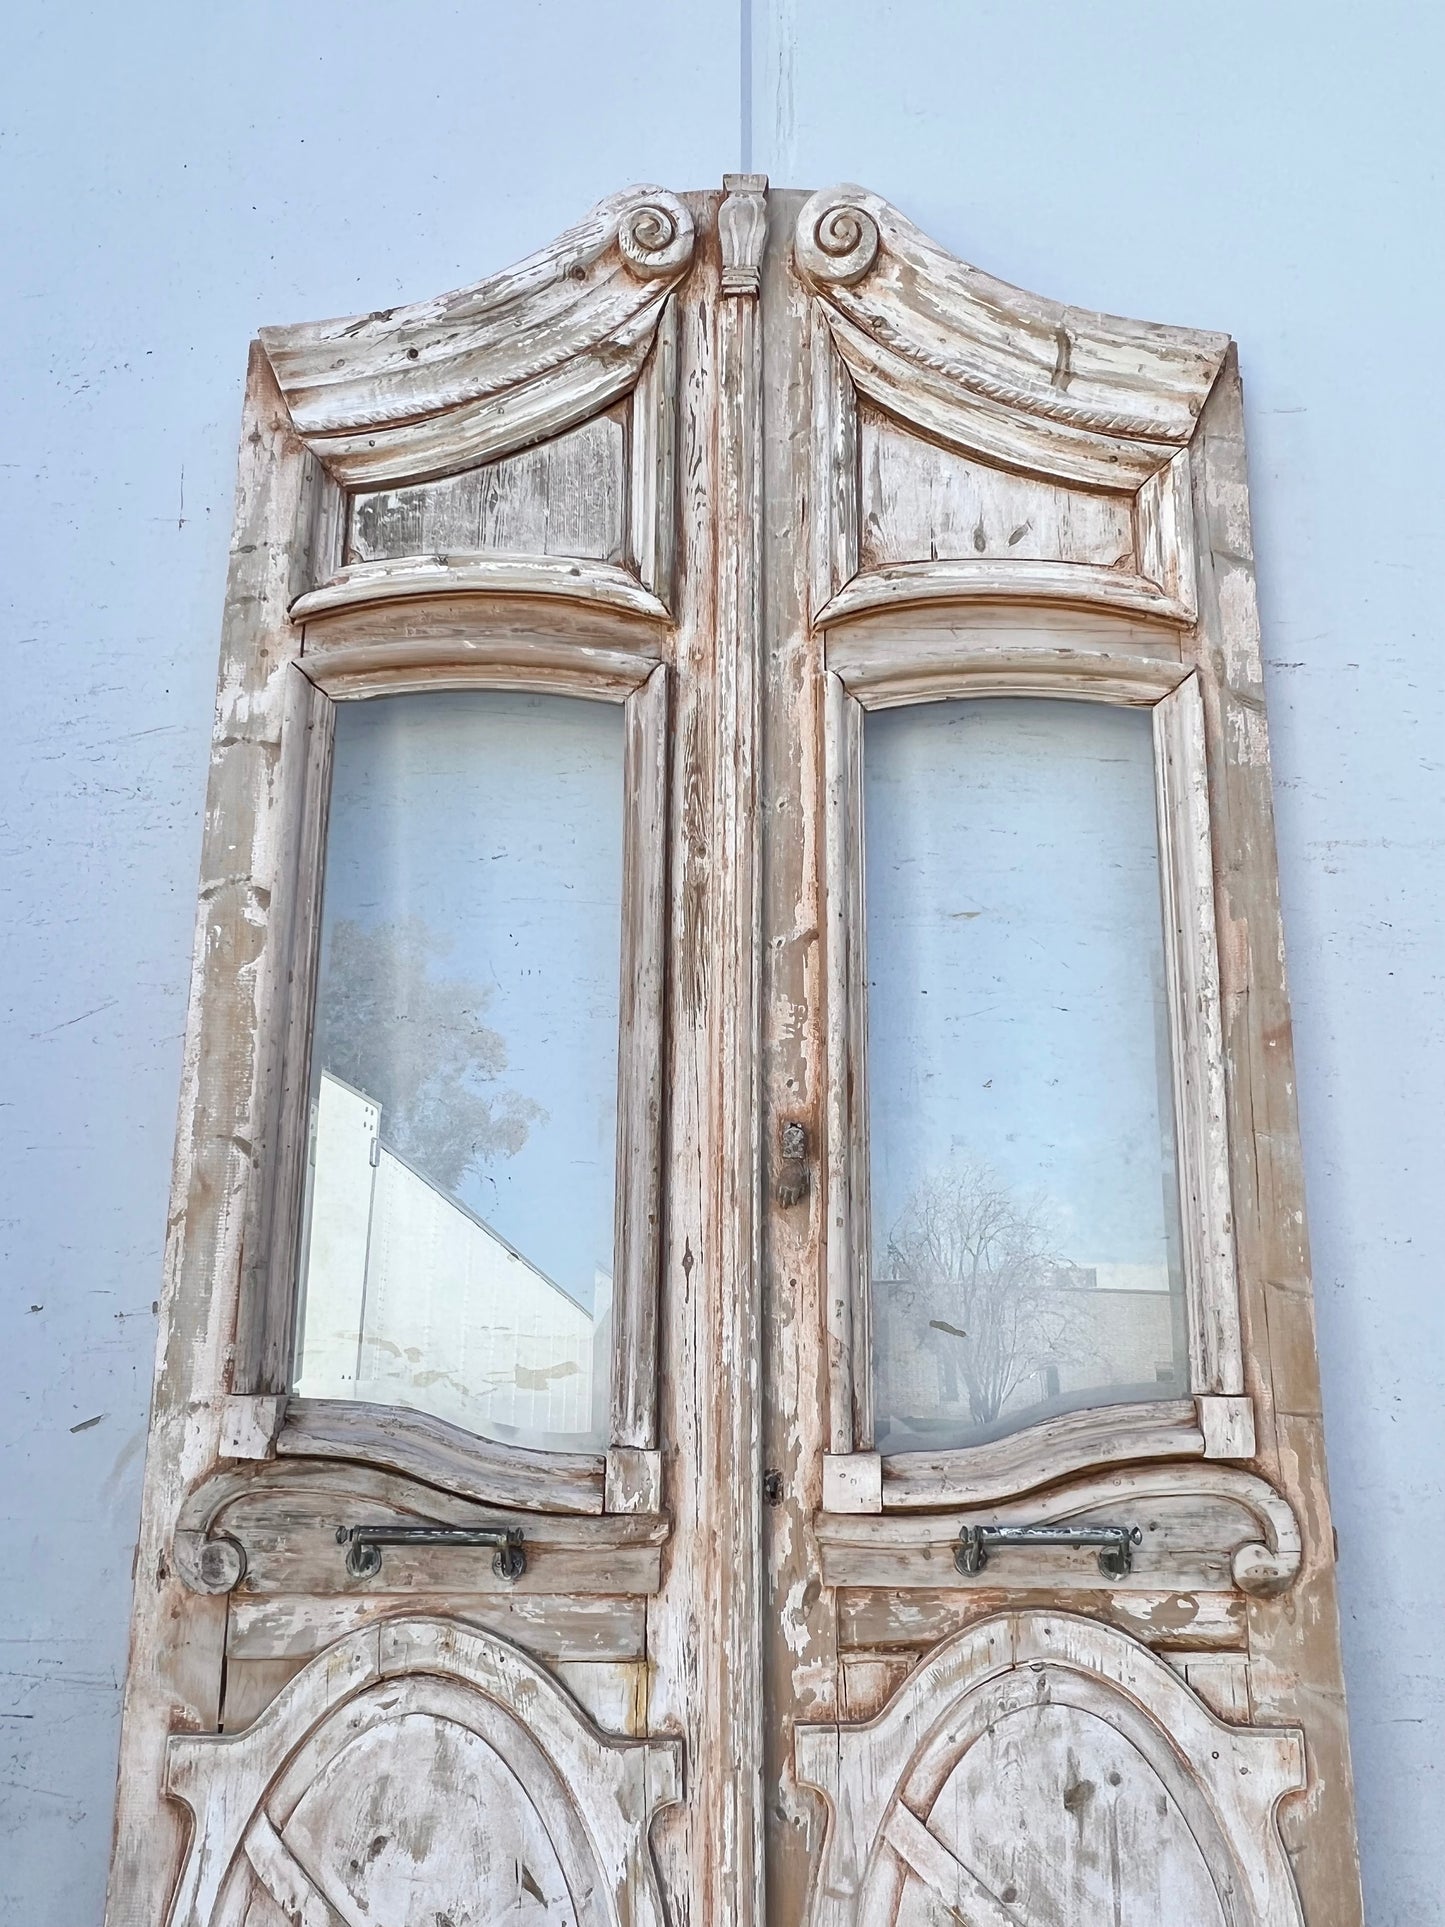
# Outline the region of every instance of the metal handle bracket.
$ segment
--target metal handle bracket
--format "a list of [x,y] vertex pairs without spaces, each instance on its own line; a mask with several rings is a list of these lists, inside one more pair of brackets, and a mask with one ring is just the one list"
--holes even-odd
[[516,1581],[527,1568],[522,1528],[490,1526],[459,1527],[380,1525],[338,1526],[335,1541],[347,1547],[345,1562],[347,1573],[356,1578],[372,1578],[381,1570],[383,1546],[496,1547],[492,1563],[493,1571],[501,1580]]
[[958,1571],[973,1577],[987,1565],[991,1548],[1017,1546],[1062,1547],[1066,1548],[1099,1547],[1098,1564],[1105,1577],[1118,1578],[1131,1572],[1133,1547],[1142,1542],[1142,1532],[1138,1526],[1086,1525],[1006,1525],[966,1524],[961,1527],[954,1557]]

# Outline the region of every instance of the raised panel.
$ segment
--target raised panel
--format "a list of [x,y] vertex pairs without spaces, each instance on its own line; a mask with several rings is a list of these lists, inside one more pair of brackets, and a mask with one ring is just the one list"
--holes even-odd
[[1105,1921],[1116,1927],[1225,1927],[1227,1917],[1201,1848],[1164,1780],[1133,1743],[1090,1709],[1030,1703],[1004,1712],[955,1766],[927,1816],[926,1847],[900,1812],[885,1835],[909,1869],[897,1918],[901,1927],[934,1927],[940,1893],[964,1892],[975,1882],[1005,1910],[1000,1918],[1030,1923]]
[[1304,1786],[1302,1737],[1296,1729],[1249,1729],[1220,1721],[1169,1665],[1119,1632],[1070,1616],[1024,1612],[984,1620],[935,1651],[869,1724],[803,1725],[794,1731],[798,1778],[827,1798],[831,1821],[809,1916],[814,1927],[930,1927],[963,1920],[971,1927],[1071,1927],[1092,1920],[1137,1927],[1301,1927],[1300,1905],[1275,1817],[1280,1799]]
[[502,1641],[437,1620],[410,1619],[354,1634],[311,1660],[242,1735],[173,1737],[168,1748],[168,1791],[191,1810],[195,1824],[169,1916],[174,1927],[238,1927],[268,1918],[268,1907],[303,1927],[436,1927],[436,1923],[547,1922],[562,1927],[649,1927],[661,1920],[646,1838],[652,1813],[680,1793],[678,1743],[619,1740],[599,1732],[570,1696],[537,1665]]
[[1073,488],[985,464],[909,433],[877,409],[865,405],[859,408],[858,432],[861,503],[859,564],[865,570],[914,561],[979,559],[1092,563],[1110,568],[1133,569],[1136,565],[1132,499],[1128,494]]
[[504,553],[575,557],[619,564],[624,556],[625,492],[625,428],[615,413],[598,418],[528,450],[438,481],[359,494],[352,499],[347,562],[373,562],[421,554]]

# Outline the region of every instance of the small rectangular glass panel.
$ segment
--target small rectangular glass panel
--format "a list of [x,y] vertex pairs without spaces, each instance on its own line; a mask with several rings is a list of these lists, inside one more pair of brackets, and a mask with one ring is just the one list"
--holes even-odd
[[622,864],[624,718],[620,706],[564,696],[468,691],[380,698],[338,707],[329,817],[311,1089],[311,1126],[295,1384],[298,1395],[413,1407],[492,1439],[543,1449],[601,1449],[606,1443],[610,1378]]
[[875,1435],[884,1454],[975,1445],[1070,1409],[1187,1395],[1188,1373],[1151,717],[1143,711],[1054,699],[961,699],[869,713],[865,722],[866,917]]

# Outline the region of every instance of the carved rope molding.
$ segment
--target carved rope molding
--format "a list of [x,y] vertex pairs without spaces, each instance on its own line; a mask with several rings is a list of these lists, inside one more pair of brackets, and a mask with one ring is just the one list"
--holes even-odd
[[325,322],[263,329],[260,337],[299,433],[337,480],[354,489],[418,482],[508,454],[598,413],[636,384],[670,293],[690,267],[694,243],[693,217],[681,199],[660,187],[643,186],[609,197],[541,252],[472,286],[423,303]]
[[947,253],[878,196],[848,184],[813,195],[798,213],[794,255],[802,276],[821,299],[879,351],[878,376],[883,379],[890,358],[916,378],[930,376],[989,401],[1096,435],[1163,444],[1154,467],[1189,439],[1228,348],[1227,336],[1129,320],[1060,304],[1010,286]]

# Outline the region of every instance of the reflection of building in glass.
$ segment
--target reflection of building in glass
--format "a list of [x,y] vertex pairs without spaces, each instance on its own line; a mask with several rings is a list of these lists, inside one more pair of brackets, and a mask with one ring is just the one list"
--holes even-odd
[[423,1410],[477,1434],[539,1448],[599,1448],[605,1441],[610,1372],[611,1278],[598,1271],[594,1310],[583,1307],[479,1219],[382,1143],[380,1107],[329,1073],[321,1073],[316,1105],[296,1392],[305,1397],[351,1399]]
[[1188,1390],[1181,1298],[1165,1265],[1051,1265],[1033,1273],[1015,1289],[974,1290],[968,1330],[961,1323],[955,1281],[873,1280],[874,1362],[880,1449],[891,1452],[981,1443],[1050,1416],[1093,1406],[1186,1396]]

